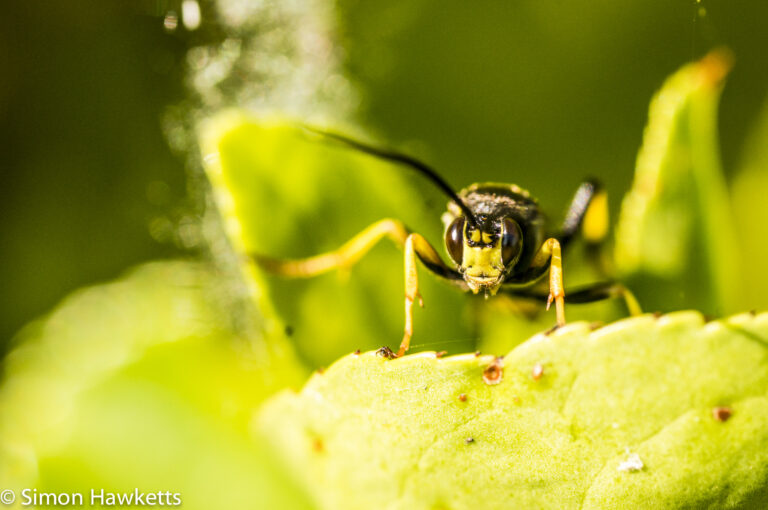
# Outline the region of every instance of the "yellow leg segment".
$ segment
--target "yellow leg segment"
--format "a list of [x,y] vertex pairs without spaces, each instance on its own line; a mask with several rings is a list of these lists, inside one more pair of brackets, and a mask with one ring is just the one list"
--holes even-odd
[[405,321],[404,334],[397,355],[399,357],[403,356],[408,349],[413,332],[413,304],[418,299],[420,306],[423,306],[423,300],[418,289],[418,278],[414,245],[414,235],[409,235],[405,243]]
[[559,241],[554,238],[549,238],[544,243],[541,248],[532,261],[532,266],[542,266],[549,261],[550,265],[550,277],[549,281],[550,291],[548,296],[546,309],[549,310],[553,301],[555,302],[556,310],[557,325],[562,327],[565,323],[564,302],[565,294],[563,284],[563,277],[561,247]]
[[416,234],[409,234],[402,223],[396,220],[384,219],[368,227],[338,249],[334,251],[303,259],[291,260],[281,260],[257,254],[253,255],[254,260],[263,268],[273,273],[285,276],[299,278],[308,278],[337,269],[348,268],[353,265],[383,238],[388,237],[396,244],[404,247],[405,257],[405,324],[403,338],[397,356],[403,356],[408,349],[413,332],[413,305],[416,301],[423,307],[423,301],[418,289],[417,256],[426,262],[441,267],[445,267],[439,255],[423,236]]
[[419,234],[414,233],[409,235],[406,240],[404,249],[405,265],[405,325],[403,338],[397,353],[398,357],[402,357],[409,348],[411,339],[413,332],[413,303],[418,300],[420,306],[423,307],[423,300],[418,289],[417,259],[417,255],[425,261],[443,266],[443,264],[438,254],[425,238]]
[[383,238],[388,237],[399,246],[403,246],[408,236],[407,231],[402,223],[396,220],[384,219],[373,224],[358,234],[338,249],[333,251],[303,259],[291,260],[281,260],[261,255],[252,255],[258,264],[270,272],[281,275],[298,278],[308,278],[334,270],[348,268],[353,265]]
[[623,298],[627,307],[628,311],[631,316],[637,316],[643,314],[642,309],[639,303],[633,293],[627,288],[621,285],[621,295]]

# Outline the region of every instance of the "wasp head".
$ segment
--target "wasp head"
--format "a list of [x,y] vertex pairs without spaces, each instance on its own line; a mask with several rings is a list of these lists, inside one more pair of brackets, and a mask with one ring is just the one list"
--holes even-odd
[[463,215],[452,220],[446,231],[445,240],[447,252],[456,265],[470,289],[476,294],[482,290],[486,295],[494,295],[503,282],[508,269],[516,263],[522,251],[522,232],[517,222],[510,218],[490,218],[483,216],[477,216],[474,222],[468,222]]

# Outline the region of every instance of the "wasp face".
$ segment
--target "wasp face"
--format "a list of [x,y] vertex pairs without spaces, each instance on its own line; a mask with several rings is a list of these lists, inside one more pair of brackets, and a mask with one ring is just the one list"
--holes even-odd
[[510,218],[506,218],[490,220],[483,216],[478,216],[475,224],[471,224],[461,215],[454,220],[447,229],[445,239],[447,251],[470,288],[475,294],[482,290],[488,295],[494,295],[502,283],[507,272],[517,261],[522,251],[522,233],[518,224]]

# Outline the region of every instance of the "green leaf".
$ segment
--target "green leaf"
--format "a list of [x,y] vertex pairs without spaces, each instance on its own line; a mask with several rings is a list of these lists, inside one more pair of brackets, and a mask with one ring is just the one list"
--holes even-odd
[[623,201],[616,236],[615,262],[645,308],[669,310],[691,307],[718,316],[741,309],[739,301],[740,277],[738,271],[736,241],[728,194],[720,166],[717,130],[717,106],[723,78],[730,66],[730,56],[722,52],[713,52],[700,61],[687,65],[671,76],[652,100],[642,147],[638,155],[634,185]]
[[184,508],[307,508],[307,502],[288,478],[278,469],[262,444],[251,442],[248,432],[252,412],[271,392],[300,382],[305,374],[279,336],[244,336],[232,327],[225,310],[212,298],[222,292],[221,274],[197,263],[166,262],[143,265],[116,282],[77,291],[45,318],[28,326],[17,338],[18,346],[4,359],[4,377],[0,390],[0,479],[4,488],[83,493],[87,502],[91,489],[130,493],[137,487],[144,492],[167,491],[180,494]]
[[735,178],[732,191],[732,199],[735,221],[738,230],[740,246],[740,266],[747,269],[743,271],[744,282],[741,290],[744,296],[744,301],[753,309],[768,309],[768,294],[765,290],[768,286],[768,266],[761,261],[768,259],[768,238],[765,234],[768,223],[768,209],[765,204],[768,194],[768,103],[766,103],[750,136],[746,145],[740,170]]
[[[229,240],[245,265],[245,272],[258,283],[258,294],[269,298],[292,332],[298,351],[315,366],[322,366],[355,349],[370,349],[399,342],[403,328],[403,253],[385,239],[347,272],[334,272],[306,280],[284,279],[261,274],[247,256],[254,252],[280,258],[300,258],[334,250],[374,222],[388,217],[401,220],[410,228],[423,234],[442,252],[442,225],[440,219],[447,200],[411,171],[313,137],[285,120],[264,120],[232,113],[212,119],[199,130],[207,171]],[[434,348],[445,345],[453,350],[472,349],[471,324],[463,312],[465,301],[460,292],[422,271],[421,286],[426,308],[416,311],[416,347],[426,344]]]
[[491,356],[464,355],[439,359],[426,352],[390,361],[371,353],[345,356],[323,373],[314,375],[300,393],[285,392],[270,399],[261,410],[255,437],[269,437],[286,462],[322,508],[494,509],[523,508],[763,508],[768,492],[768,314],[746,314],[707,324],[698,312],[679,312],[658,318],[649,315],[623,320],[594,331],[585,323],[573,323],[549,335],[540,334],[514,349],[503,360],[503,377],[495,386],[484,382],[483,373],[495,360]]

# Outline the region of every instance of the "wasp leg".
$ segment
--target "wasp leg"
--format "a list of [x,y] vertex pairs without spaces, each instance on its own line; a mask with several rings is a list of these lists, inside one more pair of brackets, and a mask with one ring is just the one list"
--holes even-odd
[[417,257],[427,269],[440,276],[453,280],[462,280],[461,274],[445,265],[437,252],[425,238],[419,234],[413,233],[408,236],[405,243],[405,326],[404,335],[397,354],[400,358],[408,350],[413,332],[412,322],[413,314],[413,303],[417,300],[423,308],[423,301],[418,289],[418,277],[416,263]]
[[607,194],[598,181],[591,179],[580,185],[571,202],[562,225],[558,237],[564,250],[580,231],[583,238],[588,245],[596,245],[601,243],[607,236],[609,225],[609,216]]
[[353,265],[383,238],[387,237],[400,247],[404,246],[409,233],[402,223],[396,220],[385,219],[372,224],[338,249],[333,251],[303,259],[291,260],[281,260],[257,254],[252,255],[255,261],[266,270],[279,275],[297,278],[308,278],[337,269],[349,268]]
[[[615,282],[601,282],[574,290],[569,292],[565,300],[569,303],[587,303],[614,298],[623,298],[630,314],[634,316],[642,314],[642,310],[634,295],[622,284]],[[529,289],[511,289],[506,292],[519,297],[543,301],[549,298],[546,294]]]
[[608,234],[609,225],[608,195],[597,180],[591,179],[582,183],[575,194],[569,207],[559,233],[556,237],[560,240],[563,250],[567,249],[573,239],[580,234],[584,241],[586,258],[596,270],[598,274],[605,276],[612,274],[611,261],[606,258],[602,245]]
[[554,238],[549,238],[544,243],[531,262],[531,270],[542,273],[546,270],[548,263],[550,272],[549,285],[549,293],[547,299],[546,309],[549,309],[554,300],[556,309],[557,326],[565,325],[564,300],[565,295],[563,285],[562,259],[560,242]]
[[461,274],[446,265],[435,250],[424,237],[418,234],[410,234],[402,223],[396,220],[384,219],[368,227],[338,249],[334,251],[303,259],[293,260],[281,260],[257,254],[251,256],[262,268],[279,275],[298,278],[308,278],[341,268],[347,268],[353,265],[383,238],[388,237],[396,244],[404,248],[405,254],[405,322],[404,335],[398,353],[398,357],[403,355],[408,349],[413,331],[413,304],[416,300],[423,307],[423,301],[419,293],[416,263],[417,258],[433,273],[444,278],[457,281],[462,280]]

